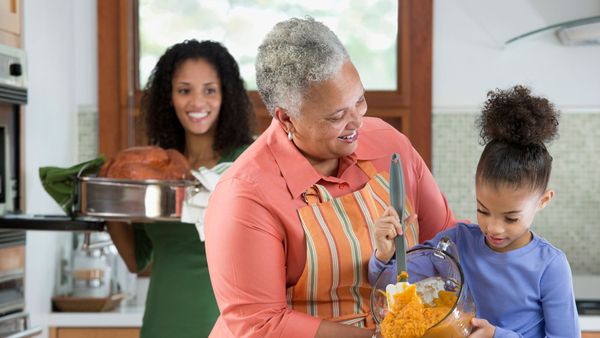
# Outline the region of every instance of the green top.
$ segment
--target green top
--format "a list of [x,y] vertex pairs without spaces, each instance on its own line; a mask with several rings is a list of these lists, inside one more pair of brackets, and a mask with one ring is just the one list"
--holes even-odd
[[[136,258],[138,269],[142,272],[152,260],[152,270],[140,338],[157,338],[172,337],[185,338],[208,337],[211,330],[218,316],[219,312],[210,282],[206,258],[204,242],[200,241],[198,233],[194,224],[175,222],[158,222],[146,224],[134,224]],[[221,158],[219,163],[234,161],[249,145],[246,145]]]

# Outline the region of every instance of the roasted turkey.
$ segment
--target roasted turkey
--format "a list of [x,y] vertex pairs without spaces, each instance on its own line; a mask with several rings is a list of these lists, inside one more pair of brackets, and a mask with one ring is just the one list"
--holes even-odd
[[176,180],[187,179],[191,178],[191,168],[185,157],[179,151],[172,149],[165,149],[154,146],[145,146],[143,147],[134,147],[126,149],[120,152],[114,157],[103,165],[98,174],[99,177],[141,180],[145,179]]

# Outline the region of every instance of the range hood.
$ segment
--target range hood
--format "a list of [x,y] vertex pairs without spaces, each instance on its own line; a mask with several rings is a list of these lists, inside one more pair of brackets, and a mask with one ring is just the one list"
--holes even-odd
[[585,18],[572,20],[555,24],[530,31],[510,39],[505,42],[506,45],[510,44],[525,38],[535,35],[551,31],[555,31],[557,36],[562,44],[567,45],[600,45],[600,16],[599,16]]
[[507,46],[519,41],[525,41],[529,38],[545,35],[555,35],[557,43],[561,43],[568,46],[589,44],[600,45],[600,2],[596,0],[577,0],[573,2],[569,2],[562,0],[509,0],[501,1],[455,0],[462,8],[498,45]]

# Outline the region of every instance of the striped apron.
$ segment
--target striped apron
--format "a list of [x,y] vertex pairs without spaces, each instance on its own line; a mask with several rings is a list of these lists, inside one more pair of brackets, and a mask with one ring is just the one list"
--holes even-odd
[[[377,173],[371,161],[358,161],[358,165],[370,178],[369,182],[360,190],[335,198],[322,186],[317,184],[307,190],[303,195],[308,205],[297,209],[305,234],[307,257],[303,273],[295,286],[288,288],[287,293],[288,307],[316,317],[361,327],[375,327],[369,309],[369,300],[371,287],[368,282],[367,273],[368,262],[373,252],[374,244],[374,223],[390,204],[389,189],[389,172]],[[405,239],[408,249],[418,243],[418,221],[406,227]],[[406,210],[403,219],[413,212],[412,205],[406,196]]]

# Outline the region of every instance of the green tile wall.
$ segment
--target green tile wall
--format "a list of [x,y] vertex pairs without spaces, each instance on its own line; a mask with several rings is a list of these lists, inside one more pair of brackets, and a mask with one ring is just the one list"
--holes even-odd
[[92,106],[79,106],[77,115],[78,125],[78,144],[77,151],[78,163],[90,160],[96,158],[98,155],[98,115],[97,108]]
[[[534,222],[533,230],[566,253],[570,262],[574,274],[600,274],[600,113],[575,113],[563,112],[560,120],[559,137],[549,145],[549,150],[554,159],[550,187],[556,191],[555,197],[550,205],[538,213]],[[460,218],[468,218],[476,223],[476,208],[474,188],[474,172],[483,147],[479,145],[478,132],[475,127],[476,113],[433,113],[433,173],[441,189],[445,194],[451,207]]]

